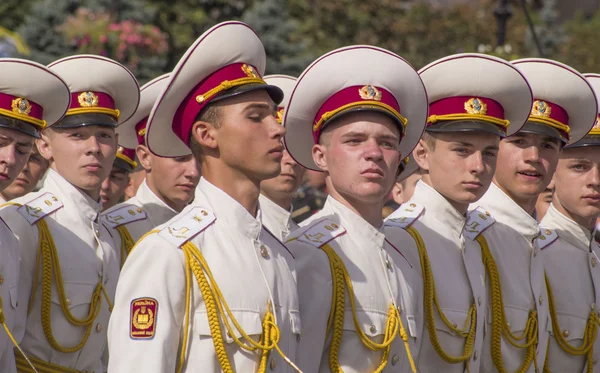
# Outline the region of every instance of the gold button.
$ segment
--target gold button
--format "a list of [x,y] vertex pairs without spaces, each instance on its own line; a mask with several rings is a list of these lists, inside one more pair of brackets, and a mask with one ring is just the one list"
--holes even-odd
[[276,366],[276,360],[274,359],[272,359],[270,363],[270,368],[271,370],[275,370]]
[[137,212],[140,213],[142,213],[143,210],[141,208],[137,208]]
[[398,363],[399,359],[399,356],[396,354],[395,353],[392,359],[392,365],[394,366]]
[[551,230],[547,229],[546,231],[545,229],[545,234],[548,235],[549,235],[553,232]]
[[262,257],[266,259],[269,257],[268,249],[263,245],[261,245],[260,248],[260,252]]
[[392,265],[389,259],[386,259],[385,263],[387,268],[390,270],[392,269]]
[[541,306],[543,302],[543,298],[541,295],[539,298],[539,303]]
[[597,261],[595,257],[592,257],[591,262],[592,267],[596,267],[597,263]]
[[458,326],[458,324],[454,323],[453,326],[455,328],[459,327]]
[[377,329],[375,325],[371,325],[370,328],[370,332],[374,334],[375,332],[376,334]]
[[71,305],[71,301],[70,298],[68,298],[66,299],[67,305]]
[[566,328],[563,332],[563,335],[566,339],[569,335],[569,332]]
[[96,327],[96,331],[99,332],[101,332],[103,329],[103,327],[101,323],[98,323]]
[[414,207],[418,206],[417,205],[413,203],[409,205],[411,206],[410,207],[414,208]]
[[402,312],[402,307],[400,306],[397,307],[399,313],[401,314]]
[[98,229],[95,229],[95,234],[98,235],[100,234],[98,233],[100,233]]
[[507,324],[507,328],[509,328],[510,330],[510,325],[511,327],[510,322],[505,323]]

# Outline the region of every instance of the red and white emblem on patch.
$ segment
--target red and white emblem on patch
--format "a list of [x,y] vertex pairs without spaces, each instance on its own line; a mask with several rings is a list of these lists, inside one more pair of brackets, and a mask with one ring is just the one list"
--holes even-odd
[[151,339],[155,336],[156,325],[158,306],[158,302],[152,298],[138,298],[131,301],[130,314],[130,337],[133,339]]

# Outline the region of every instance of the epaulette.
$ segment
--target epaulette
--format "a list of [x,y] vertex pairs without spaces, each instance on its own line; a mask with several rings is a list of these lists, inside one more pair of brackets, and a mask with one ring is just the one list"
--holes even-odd
[[295,240],[306,243],[319,248],[346,232],[345,228],[339,224],[328,218],[323,218],[312,223],[305,227],[296,230],[290,235],[286,241],[286,243]]
[[539,250],[542,250],[547,247],[559,238],[558,233],[554,230],[542,227],[540,227],[540,233],[538,236],[535,240],[535,244]]
[[495,219],[494,219],[489,212],[480,207],[477,207],[468,214],[465,226],[463,230],[464,236],[474,241],[483,231],[495,223]]
[[147,218],[145,211],[141,208],[137,206],[129,204],[126,204],[121,206],[103,213],[102,215],[102,219],[109,227],[114,228],[137,221],[143,220]]
[[193,207],[179,217],[171,223],[159,231],[157,234],[177,247],[181,246],[185,243],[202,232],[216,220],[216,216],[210,211],[200,207]]
[[385,226],[390,226],[399,227],[403,229],[406,229],[412,225],[416,221],[417,221],[422,214],[425,210],[424,206],[419,205],[415,203],[406,203],[401,205],[398,209],[388,216],[385,222]]
[[47,192],[28,202],[19,207],[17,211],[32,225],[41,219],[63,207],[62,201],[57,197],[51,193]]

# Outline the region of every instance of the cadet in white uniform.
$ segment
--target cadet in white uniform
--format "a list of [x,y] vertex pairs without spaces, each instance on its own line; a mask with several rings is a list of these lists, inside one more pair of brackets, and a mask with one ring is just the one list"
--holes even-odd
[[200,160],[203,173],[194,201],[178,215],[140,240],[130,255],[122,270],[109,330],[110,373],[141,371],[149,373],[186,372],[294,372],[285,359],[294,360],[301,329],[293,256],[277,238],[262,226],[258,200],[260,181],[279,175],[283,148],[281,140],[285,131],[275,118],[275,104],[281,101],[283,95],[280,89],[266,84],[261,77],[266,61],[264,47],[253,30],[241,22],[226,22],[209,29],[190,47],[173,71],[149,118],[146,142],[151,152],[164,157],[184,156],[192,149],[194,156]]
[[[533,334],[535,316],[533,310],[537,312],[537,348],[533,365],[531,361],[534,345],[527,348],[515,348],[515,344],[523,347],[527,340],[519,341],[511,337],[512,342],[505,336],[500,339],[494,339],[494,332],[486,334],[483,371],[492,372],[515,371],[522,365],[529,372],[543,368],[548,343],[550,327],[547,295],[544,278],[543,261],[539,248],[534,246],[534,240],[540,233],[534,210],[538,195],[544,190],[552,178],[562,146],[566,143],[576,141],[585,135],[594,122],[596,113],[594,93],[584,77],[570,68],[554,61],[538,59],[527,59],[513,62],[527,78],[533,92],[534,100],[530,116],[524,127],[517,133],[501,140],[494,180],[490,188],[482,198],[470,207],[474,208],[481,207],[490,212],[498,223],[483,233],[496,263],[496,269],[491,270],[498,273],[502,291],[493,291],[489,304],[491,317],[486,320],[487,328],[499,334],[503,329],[518,337]],[[493,300],[502,298],[503,310]],[[490,282],[490,290],[497,290]],[[488,267],[488,276],[492,275]]]
[[304,222],[302,227],[291,233],[286,243],[296,258],[301,316],[305,326],[298,353],[298,363],[303,372],[415,372],[414,361],[417,357],[421,334],[416,322],[421,291],[413,263],[406,260],[402,245],[392,245],[386,240],[381,213],[383,205],[396,178],[402,155],[410,152],[420,137],[427,117],[427,101],[424,86],[416,71],[402,58],[386,50],[369,46],[350,46],[330,52],[313,62],[299,78],[285,113],[284,122],[286,129],[285,143],[291,155],[306,168],[327,173],[329,196],[322,210]]
[[[543,259],[552,299],[551,310],[553,336],[550,341],[547,360],[548,371],[552,373],[600,373],[600,346],[598,342],[600,338],[597,334],[600,311],[600,257],[600,246],[594,238],[595,223],[600,214],[600,126],[598,122],[584,138],[568,145],[563,149],[554,178],[555,190],[552,203],[540,224],[543,234],[536,239],[543,252]],[[588,113],[597,109],[595,104],[582,99],[583,93],[579,91],[578,100],[573,103],[579,112]],[[586,74],[585,76],[594,89],[597,97],[600,90],[600,74]],[[573,118],[569,111],[569,127]]]
[[[59,76],[40,64],[25,60],[4,58],[0,60],[0,173],[0,191],[9,186],[25,165],[35,144],[34,140],[40,137],[40,131],[47,126],[51,126],[61,119],[69,108],[70,100],[70,93],[67,85]],[[17,308],[18,298],[19,261],[20,257],[18,242],[3,219],[0,222],[0,324],[0,371],[4,373],[16,373],[15,359],[13,351],[14,343],[11,338],[19,337],[17,333],[13,335],[19,314],[22,310]]]
[[386,232],[392,243],[400,245],[404,236],[396,236],[401,229],[407,229],[419,244],[409,252],[409,260],[416,263],[423,276],[425,325],[427,337],[423,338],[418,368],[421,372],[479,372],[481,366],[487,300],[484,269],[480,244],[480,233],[495,223],[488,213],[476,211],[467,216],[469,204],[479,199],[491,184],[500,137],[514,133],[520,129],[527,119],[532,103],[531,91],[523,75],[513,66],[501,59],[477,54],[460,54],[438,60],[423,68],[420,73],[428,93],[429,105],[429,117],[424,136],[413,152],[414,159],[422,170],[422,179],[417,183],[413,197],[386,219]]
[[[17,337],[22,338],[21,345],[40,373],[63,372],[106,371],[101,359],[106,346],[106,331],[119,270],[118,258],[109,233],[99,220],[101,184],[111,169],[117,148],[117,140],[114,127],[133,114],[138,103],[139,87],[133,75],[123,66],[112,60],[97,56],[80,55],[66,58],[52,63],[49,68],[64,79],[71,91],[71,105],[65,117],[58,123],[46,128],[37,144],[42,156],[50,161],[50,170],[41,190],[11,201],[0,210],[0,216],[14,234],[16,247],[7,248],[21,251],[21,262],[18,289],[18,311],[20,318],[16,330]],[[15,354],[19,372],[32,372],[20,353]]]
[[200,175],[198,162],[194,159],[191,153],[181,157],[161,157],[150,152],[145,144],[145,136],[148,117],[153,106],[162,90],[166,85],[169,75],[165,74],[149,82],[140,89],[140,104],[135,114],[118,128],[119,142],[123,145],[134,150],[123,154],[128,156],[124,160],[117,159],[123,167],[136,167],[135,157],[137,151],[138,159],[146,171],[146,178],[137,191],[135,196],[125,202],[103,212],[102,218],[106,225],[117,231],[112,233],[115,237],[116,245],[120,250],[122,264],[134,245],[141,237],[155,227],[166,222],[182,211],[185,206],[193,199],[195,188],[199,181]]
[[137,166],[137,162],[135,162],[135,149],[127,148],[119,146],[116,153],[116,157],[108,177],[104,181],[101,186],[100,196],[102,201],[102,210],[105,211],[115,206],[121,201],[125,194],[125,190],[129,183],[130,174],[134,171]]
[[[282,241],[292,231],[299,227],[291,218],[292,212],[292,202],[294,194],[302,182],[305,171],[305,168],[298,164],[290,155],[286,149],[281,162],[281,172],[277,177],[261,182],[261,193],[259,200],[263,224]],[[278,105],[277,112],[277,121],[282,124],[284,112],[296,82],[296,78],[288,75],[272,75],[263,77],[267,84],[274,85],[282,89],[284,96],[284,100]]]
[[392,196],[395,202],[399,205],[401,205],[411,199],[417,183],[421,178],[421,172],[420,168],[416,163],[412,155],[411,155],[403,160],[402,170],[399,175],[395,184],[392,189]]

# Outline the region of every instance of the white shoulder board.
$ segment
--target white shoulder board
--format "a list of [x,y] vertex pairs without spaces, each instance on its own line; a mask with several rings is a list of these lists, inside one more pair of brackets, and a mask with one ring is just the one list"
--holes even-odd
[[128,224],[132,222],[143,220],[147,218],[147,216],[143,209],[137,206],[129,204],[125,204],[115,209],[112,209],[102,214],[102,219],[106,224],[112,228],[116,228],[120,226]]
[[558,234],[555,230],[547,229],[549,228],[540,227],[540,234],[535,240],[535,246],[540,250],[541,250],[547,247],[559,238]]
[[170,242],[175,246],[179,247],[203,231],[215,221],[216,217],[212,212],[200,207],[193,207],[179,217],[168,225],[159,231],[158,235]]
[[486,229],[490,226],[495,223],[495,219],[491,216],[492,215],[481,207],[477,207],[468,214],[465,226],[463,230],[464,236],[472,240],[474,240]]
[[424,206],[419,205],[414,203],[405,203],[399,207],[399,208],[386,218],[385,223],[386,226],[392,226],[399,227],[405,229],[409,227],[416,221],[417,221],[422,214],[425,210]]
[[36,223],[36,222],[64,206],[63,203],[56,196],[51,193],[47,192],[28,202],[19,207],[17,211],[32,225]]
[[339,224],[328,218],[324,218],[314,222],[301,231],[297,230],[299,234],[296,234],[287,241],[288,242],[295,239],[302,242],[309,244],[318,248],[326,244],[342,234],[346,233],[346,229]]

